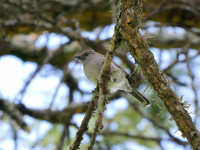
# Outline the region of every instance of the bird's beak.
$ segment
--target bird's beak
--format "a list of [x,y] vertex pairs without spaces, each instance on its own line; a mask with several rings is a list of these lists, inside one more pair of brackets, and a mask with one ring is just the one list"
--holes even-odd
[[74,56],[74,57],[79,59],[82,60],[86,59],[82,56]]

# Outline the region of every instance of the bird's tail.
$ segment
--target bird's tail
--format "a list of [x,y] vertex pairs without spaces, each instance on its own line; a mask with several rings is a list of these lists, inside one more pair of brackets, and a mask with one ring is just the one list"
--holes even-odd
[[131,92],[128,92],[129,94],[137,100],[141,102],[142,104],[146,106],[151,104],[151,102],[144,96],[134,88],[133,87]]

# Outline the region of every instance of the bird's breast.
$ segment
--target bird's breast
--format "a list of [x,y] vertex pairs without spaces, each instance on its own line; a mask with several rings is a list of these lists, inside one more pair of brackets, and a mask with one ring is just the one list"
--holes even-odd
[[102,63],[103,63],[102,61],[98,61],[98,62],[94,60],[95,61],[85,62],[87,63],[83,64],[84,68],[84,72],[89,81],[91,81],[95,86],[96,84],[98,79],[101,72]]

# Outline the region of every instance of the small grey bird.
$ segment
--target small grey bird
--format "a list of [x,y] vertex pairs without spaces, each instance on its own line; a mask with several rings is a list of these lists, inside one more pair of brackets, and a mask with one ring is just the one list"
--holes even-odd
[[[128,93],[136,99],[146,106],[150,104],[150,101],[140,93],[133,87],[133,80],[128,73],[127,73],[117,65],[113,62],[112,61],[110,68],[111,68],[110,79],[109,84],[108,82],[108,87],[111,92],[114,92],[118,90],[122,90],[127,92]],[[83,66],[84,72],[87,78],[95,85],[96,85],[98,79],[101,72],[101,70],[105,56],[92,50],[85,50],[78,56],[74,56],[74,57],[79,59],[81,62]]]

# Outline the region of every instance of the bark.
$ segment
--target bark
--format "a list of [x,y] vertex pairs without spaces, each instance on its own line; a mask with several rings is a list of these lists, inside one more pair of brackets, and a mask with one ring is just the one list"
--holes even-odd
[[192,121],[191,117],[187,111],[184,107],[184,102],[181,102],[181,98],[176,95],[170,86],[170,82],[167,78],[165,74],[160,69],[155,60],[152,53],[148,49],[148,44],[145,40],[145,38],[140,34],[139,29],[141,21],[141,16],[142,0],[137,0],[133,2],[132,0],[122,0],[120,6],[121,20],[120,31],[122,36],[129,48],[131,54],[139,65],[141,69],[143,74],[154,89],[158,95],[163,101],[167,109],[176,123],[179,129],[182,133],[182,136],[187,138],[188,141],[192,148],[196,150],[200,149],[200,134]]

